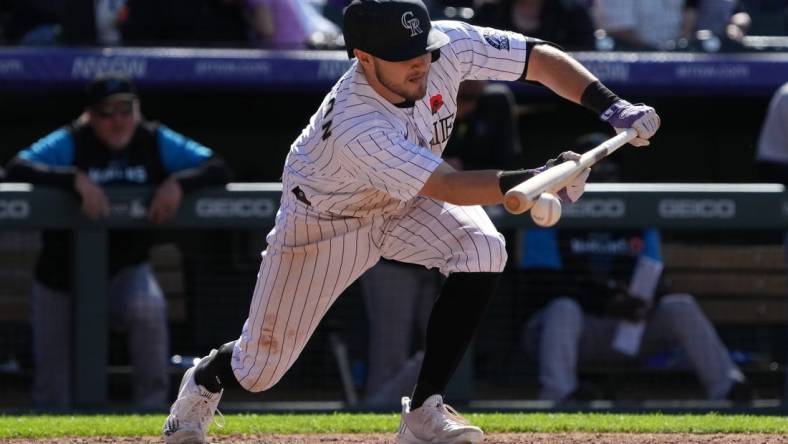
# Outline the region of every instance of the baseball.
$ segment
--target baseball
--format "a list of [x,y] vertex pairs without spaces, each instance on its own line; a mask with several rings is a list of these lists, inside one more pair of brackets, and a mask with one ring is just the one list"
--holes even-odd
[[538,225],[544,227],[549,227],[555,225],[559,220],[561,216],[561,205],[560,201],[555,195],[548,193],[542,193],[537,199],[530,211],[532,220]]

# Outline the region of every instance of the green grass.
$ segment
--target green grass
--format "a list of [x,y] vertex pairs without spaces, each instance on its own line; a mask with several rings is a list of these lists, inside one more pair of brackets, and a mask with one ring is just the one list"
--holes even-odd
[[[707,414],[703,415],[668,415],[658,414],[636,415],[608,414],[471,414],[466,417],[489,433],[504,432],[517,433],[540,432],[544,433],[569,432],[682,433],[755,433],[788,434],[788,417]],[[69,436],[134,436],[155,435],[159,433],[165,417],[161,415],[132,415],[34,416],[0,416],[0,439],[11,438],[37,438]],[[220,434],[301,433],[394,433],[398,425],[399,415],[351,414],[338,414],[319,415],[228,415],[223,430],[213,426],[210,432]]]

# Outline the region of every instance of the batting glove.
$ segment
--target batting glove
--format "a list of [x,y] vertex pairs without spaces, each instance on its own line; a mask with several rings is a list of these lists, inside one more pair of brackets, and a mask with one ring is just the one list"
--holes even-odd
[[[562,203],[572,203],[578,200],[584,192],[586,182],[589,176],[591,169],[587,169],[579,175],[566,187],[559,190],[556,194]],[[567,161],[576,161],[580,159],[580,154],[571,151],[567,151],[560,154],[557,158],[549,160],[544,166],[537,169],[541,172],[554,166]]]
[[637,130],[637,137],[630,141],[632,145],[640,147],[650,145],[649,139],[656,133],[660,126],[661,121],[655,110],[651,107],[644,104],[632,104],[624,100],[619,99],[601,114],[600,118],[610,124],[619,133],[629,128]]

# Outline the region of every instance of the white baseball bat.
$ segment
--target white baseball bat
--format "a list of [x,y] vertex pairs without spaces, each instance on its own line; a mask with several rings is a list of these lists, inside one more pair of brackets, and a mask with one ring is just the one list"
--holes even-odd
[[510,189],[505,195],[504,205],[508,212],[515,214],[520,214],[531,208],[538,197],[544,192],[554,193],[570,184],[575,177],[637,136],[636,130],[629,128],[586,152],[577,161],[566,161],[539,174]]

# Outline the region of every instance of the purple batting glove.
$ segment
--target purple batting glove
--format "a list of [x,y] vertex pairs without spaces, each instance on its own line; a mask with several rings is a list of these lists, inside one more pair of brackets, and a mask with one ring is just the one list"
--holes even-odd
[[[585,188],[586,181],[590,172],[589,168],[576,177],[569,185],[559,190],[556,194],[560,201],[565,204],[572,203],[578,200],[583,193]],[[538,174],[561,163],[572,160],[576,161],[580,159],[580,154],[570,151],[564,151],[557,158],[548,160],[545,165],[533,170]]]
[[590,173],[591,169],[587,169],[580,174],[566,187],[558,191],[557,195],[560,201],[565,204],[576,202],[584,192],[586,183]]
[[643,104],[632,104],[624,100],[618,100],[601,114],[600,118],[604,121],[608,122],[618,132],[624,131],[625,129],[632,128],[637,131],[637,137],[633,139],[630,143],[635,146],[646,146],[650,144],[648,140],[653,136],[660,127],[661,121],[654,108]]

